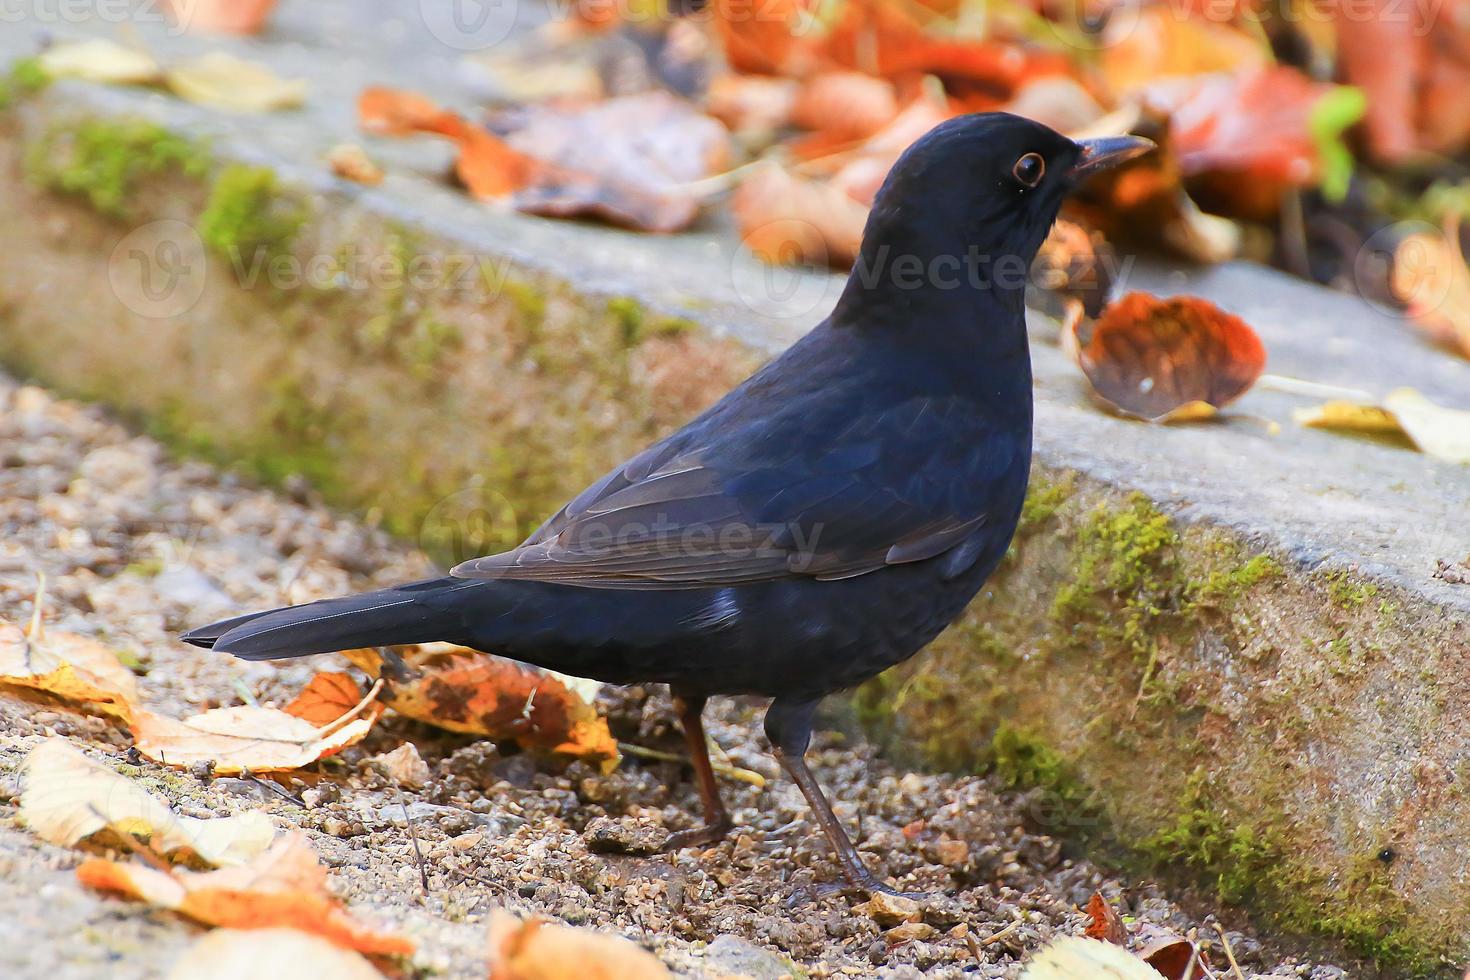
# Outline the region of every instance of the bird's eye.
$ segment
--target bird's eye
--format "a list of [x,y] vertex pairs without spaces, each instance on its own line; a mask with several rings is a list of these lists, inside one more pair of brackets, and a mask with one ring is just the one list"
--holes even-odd
[[1033,188],[1038,185],[1045,173],[1045,161],[1039,153],[1029,152],[1020,157],[1013,166],[1013,176],[1023,185]]

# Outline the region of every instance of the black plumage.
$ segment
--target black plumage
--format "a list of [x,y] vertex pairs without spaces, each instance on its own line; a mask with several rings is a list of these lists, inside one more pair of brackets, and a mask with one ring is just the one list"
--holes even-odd
[[765,723],[775,753],[806,794],[854,884],[883,888],[864,867],[802,760],[817,702],[912,656],[958,616],[1003,557],[1018,521],[1030,467],[1033,398],[1022,298],[1027,271],[1066,194],[1086,172],[1145,150],[1147,142],[1126,138],[1079,143],[1017,116],[990,114],[952,119],[917,142],[892,169],[869,218],[860,259],[835,310],[828,319],[689,425],[634,457],[585,490],[513,552],[467,561],[445,578],[246,616],[193,631],[185,640],[253,660],[293,657],[359,647],[444,640],[604,682],[668,682],[679,701],[709,826],[677,837],[674,845],[717,840],[729,827],[708,763],[699,712],[710,695],[755,694],[773,698]]

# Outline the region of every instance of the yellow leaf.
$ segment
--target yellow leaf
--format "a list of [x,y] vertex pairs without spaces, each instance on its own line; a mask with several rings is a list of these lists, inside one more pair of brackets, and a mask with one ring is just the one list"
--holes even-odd
[[1020,980],[1154,980],[1160,980],[1161,974],[1146,962],[1119,946],[1094,939],[1075,937],[1065,937],[1049,944],[1032,956]]
[[45,840],[68,847],[103,830],[150,838],[152,848],[165,854],[188,849],[211,865],[226,866],[242,864],[265,851],[276,834],[268,816],[258,811],[210,820],[179,816],[137,784],[91,760],[63,738],[54,737],[33,748],[24,761],[20,815],[23,822]]
[[549,923],[540,919],[521,920],[504,910],[498,910],[491,916],[489,980],[667,980],[672,975],[656,958],[627,939],[614,935]]
[[53,78],[72,78],[104,84],[147,84],[157,81],[160,75],[159,65],[148,53],[129,48],[105,39],[56,44],[42,53],[38,60],[43,72]]
[[1414,389],[1404,388],[1391,392],[1380,406],[1346,401],[1334,401],[1312,408],[1296,410],[1294,417],[1298,423],[1308,427],[1374,434],[1402,434],[1424,453],[1452,463],[1470,463],[1470,411],[1450,409],[1436,405]]
[[0,689],[45,694],[77,706],[87,706],[125,721],[129,720],[138,695],[135,678],[111,650],[94,640],[76,634],[43,631],[38,616],[28,633],[12,623],[0,621]]
[[179,64],[165,73],[168,84],[179,97],[207,106],[241,112],[264,112],[297,107],[305,101],[307,94],[306,81],[281,79],[267,66],[237,58],[222,52],[212,52]]
[[381,980],[382,974],[359,953],[339,947],[319,937],[289,928],[253,929],[221,929],[210,931],[176,960],[167,976],[168,980],[196,980],[202,976],[215,980],[257,980],[262,976],[274,980]]
[[137,750],[147,758],[179,769],[203,762],[213,763],[217,774],[236,774],[246,769],[257,773],[295,770],[362,740],[373,726],[372,718],[356,718],[338,727],[320,727],[279,709],[244,706],[216,709],[178,721],[140,709],[132,725]]
[[[402,937],[376,931],[355,920],[327,888],[327,873],[304,834],[292,831],[247,865],[203,873],[183,871],[164,872],[138,864],[95,859],[83,862],[77,869],[78,879],[88,887],[120,894],[183,914],[203,924],[254,929],[288,927],[321,937],[341,947],[375,955],[410,955],[414,944]],[[258,971],[253,976],[269,975]]]

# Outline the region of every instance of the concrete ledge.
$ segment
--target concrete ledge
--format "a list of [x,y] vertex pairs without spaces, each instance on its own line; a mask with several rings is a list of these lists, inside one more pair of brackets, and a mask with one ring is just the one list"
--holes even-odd
[[[304,477],[334,503],[370,514],[447,560],[509,544],[604,468],[696,411],[822,315],[836,294],[835,277],[756,278],[717,220],[689,235],[663,239],[492,212],[442,186],[440,146],[380,146],[394,176],[371,191],[330,179],[321,160],[332,143],[357,138],[349,109],[359,84],[370,81],[454,91],[451,69],[362,36],[351,66],[321,56],[327,30],[352,31],[343,3],[323,2],[244,52],[314,82],[313,106],[300,115],[224,118],[159,96],[69,84],[18,99],[0,117],[0,361],[63,391],[99,399],[135,416],[183,450],[238,464],[277,483]],[[1470,837],[1470,589],[1432,578],[1437,561],[1470,555],[1470,468],[1440,464],[1401,447],[1295,428],[1288,419],[1299,399],[1262,387],[1219,424],[1161,428],[1112,419],[1093,408],[1055,343],[1055,326],[1038,318],[1033,331],[1038,403],[1038,469],[1024,532],[1000,576],[933,650],[860,692],[855,702],[871,724],[919,762],[958,767],[993,766],[1018,785],[1041,786],[1039,817],[1084,836],[1107,832],[1150,860],[1202,876],[1226,898],[1275,917],[1284,926],[1342,941],[1395,975],[1436,970],[1441,955],[1470,956],[1470,867],[1462,843]],[[1470,392],[1470,364],[1425,347],[1405,324],[1362,303],[1244,265],[1185,275],[1138,266],[1129,287],[1207,295],[1256,325],[1268,345],[1273,372],[1382,393],[1405,383],[1462,408]],[[333,273],[306,285],[253,269],[255,259]],[[7,32],[0,55],[22,53],[26,39]],[[200,42],[156,37],[165,54]]]

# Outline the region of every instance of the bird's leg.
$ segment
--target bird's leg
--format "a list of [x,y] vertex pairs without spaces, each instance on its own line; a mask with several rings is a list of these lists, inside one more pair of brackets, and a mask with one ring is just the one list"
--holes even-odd
[[688,697],[675,694],[674,701],[689,752],[704,813],[705,826],[673,834],[663,848],[666,852],[692,846],[703,846],[717,843],[729,833],[733,824],[723,804],[709,757],[708,744],[702,720],[702,714],[707,699],[703,697]]
[[830,842],[850,884],[863,891],[897,894],[895,890],[881,881],[866,867],[805,761],[804,755],[809,745],[817,701],[792,702],[779,699],[773,701],[766,714],[764,723],[775,757],[803,793],[819,826]]

